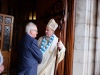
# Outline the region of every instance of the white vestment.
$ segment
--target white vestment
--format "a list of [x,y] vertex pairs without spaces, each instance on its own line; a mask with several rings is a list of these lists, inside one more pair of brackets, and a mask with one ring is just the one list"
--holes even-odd
[[[57,48],[58,37],[57,39],[56,35],[54,35],[54,39],[52,43],[48,48],[43,54],[43,58],[41,64],[38,65],[38,75],[54,75],[55,62],[56,58]],[[65,53],[65,48],[63,44],[62,43],[61,41],[62,48],[58,53],[58,62],[62,61],[64,57]],[[42,41],[43,37],[40,37],[38,41],[39,47],[41,46]]]
[[0,67],[3,63],[3,57],[0,51]]

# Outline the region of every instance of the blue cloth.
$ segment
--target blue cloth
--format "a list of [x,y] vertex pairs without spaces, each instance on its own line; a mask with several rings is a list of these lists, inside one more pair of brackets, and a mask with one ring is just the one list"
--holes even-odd
[[37,75],[37,67],[40,62],[41,64],[42,58],[42,53],[39,48],[38,45],[38,44],[37,40],[31,37],[30,35],[26,34],[22,39],[19,44],[18,52],[19,54],[19,59],[18,70],[18,74],[16,75]]
[[[46,40],[46,36],[43,37],[42,42],[40,47],[40,51],[42,51],[43,54],[48,48],[51,45],[53,40],[54,40],[54,35],[53,35],[50,37],[49,42],[46,44],[46,42],[47,40]],[[45,46],[46,45],[46,46]]]

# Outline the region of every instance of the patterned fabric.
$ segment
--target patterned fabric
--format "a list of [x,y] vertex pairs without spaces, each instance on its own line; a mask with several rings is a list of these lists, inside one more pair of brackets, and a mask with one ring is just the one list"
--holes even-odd
[[[44,53],[52,43],[53,39],[54,41],[54,36],[53,34],[51,38],[50,36],[50,39],[48,43],[46,44],[47,39],[46,41],[46,36],[43,37],[41,46],[40,47],[41,52]],[[46,45],[45,47],[45,43]]]
[[57,29],[58,25],[55,21],[54,19],[50,19],[47,25],[47,27],[48,27],[55,31]]

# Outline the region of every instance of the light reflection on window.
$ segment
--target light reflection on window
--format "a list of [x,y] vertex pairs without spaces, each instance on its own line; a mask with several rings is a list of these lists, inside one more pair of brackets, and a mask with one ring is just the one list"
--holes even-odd
[[34,11],[34,14],[31,10],[29,13],[29,20],[36,20],[36,11]]

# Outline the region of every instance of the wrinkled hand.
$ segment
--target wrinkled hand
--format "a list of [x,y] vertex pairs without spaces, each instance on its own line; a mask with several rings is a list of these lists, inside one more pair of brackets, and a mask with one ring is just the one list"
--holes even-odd
[[61,50],[62,48],[61,41],[57,43],[57,47]]
[[0,72],[1,74],[4,70],[4,65],[1,65],[0,68]]

